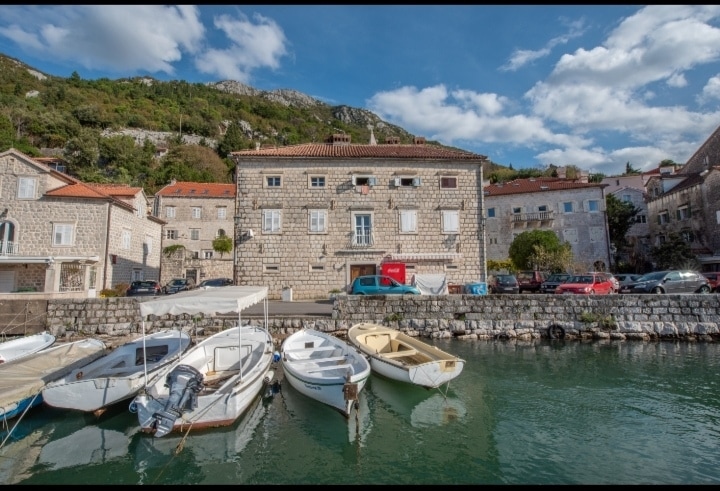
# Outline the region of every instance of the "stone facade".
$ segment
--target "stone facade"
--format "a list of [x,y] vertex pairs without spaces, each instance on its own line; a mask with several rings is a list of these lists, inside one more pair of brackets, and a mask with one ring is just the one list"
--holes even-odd
[[485,187],[487,258],[497,260],[507,260],[509,248],[516,236],[523,232],[537,229],[554,231],[559,239],[570,243],[575,260],[575,267],[580,271],[603,270],[610,268],[610,261],[607,222],[603,185],[558,178],[538,178],[534,179],[519,179],[504,183],[493,184]]
[[162,244],[162,249],[174,245],[180,245],[184,247],[170,255],[163,254],[160,282],[164,285],[173,278],[192,278],[197,284],[205,279],[221,277],[233,278],[233,252],[222,255],[213,250],[212,241],[221,234],[234,238],[235,194],[235,184],[183,182],[173,181],[155,194],[153,213],[166,222]]
[[162,223],[147,214],[148,202],[141,188],[132,188],[125,186],[107,186],[83,183],[21,153],[12,149],[0,154],[0,243],[0,294],[28,291],[42,292],[50,295],[63,294],[68,296],[93,297],[102,289],[129,282],[134,278],[157,278],[159,274],[159,250]]
[[483,252],[480,235],[482,167],[485,156],[445,150],[418,142],[414,144],[351,145],[347,142],[312,144],[232,153],[237,165],[237,216],[235,262],[235,284],[261,284],[269,287],[269,298],[278,299],[288,290],[297,299],[328,298],[330,292],[346,290],[356,276],[363,274],[380,274],[383,263],[402,262],[406,267],[405,283],[410,283],[414,274],[443,274],[448,282],[462,284],[482,279]]

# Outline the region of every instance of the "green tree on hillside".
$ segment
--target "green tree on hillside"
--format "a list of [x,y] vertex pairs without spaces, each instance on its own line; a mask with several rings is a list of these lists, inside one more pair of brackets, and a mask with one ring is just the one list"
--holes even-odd
[[557,235],[551,230],[533,230],[521,233],[514,239],[509,249],[509,256],[517,270],[534,269],[544,269],[554,271],[568,271],[572,263],[572,254],[570,244],[561,242]]

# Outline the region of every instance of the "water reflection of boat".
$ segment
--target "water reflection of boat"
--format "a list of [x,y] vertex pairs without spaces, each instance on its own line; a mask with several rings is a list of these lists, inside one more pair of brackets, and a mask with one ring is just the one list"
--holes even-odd
[[350,417],[345,418],[334,409],[326,405],[318,405],[317,402],[303,395],[288,383],[284,383],[281,395],[276,402],[284,405],[287,411],[293,418],[303,422],[301,426],[311,435],[322,441],[326,441],[340,435],[348,435],[341,444],[354,443],[364,446],[372,426],[372,422],[367,395],[363,389],[358,395],[357,408]]
[[68,436],[49,442],[42,447],[37,462],[51,469],[55,469],[92,464],[104,464],[116,459],[127,457],[130,438],[120,431],[106,429],[96,426],[88,425]]
[[184,452],[192,453],[195,464],[229,462],[236,461],[238,456],[251,441],[259,424],[269,409],[262,398],[258,398],[239,421],[231,427],[216,428],[212,430],[192,433],[187,436],[183,434],[172,433],[163,438],[148,438],[143,435],[138,439],[138,444],[134,451],[136,466],[140,469],[152,468],[162,466],[177,453]]
[[465,417],[468,412],[463,402],[458,398],[443,394],[436,390],[429,390],[402,383],[379,376],[371,377],[369,387],[370,391],[378,397],[380,404],[386,403],[392,411],[402,418],[409,420],[413,427],[441,426]]

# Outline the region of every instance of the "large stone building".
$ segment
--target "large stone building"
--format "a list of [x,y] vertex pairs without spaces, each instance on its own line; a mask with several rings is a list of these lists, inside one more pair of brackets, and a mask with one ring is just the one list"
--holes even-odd
[[14,149],[0,153],[0,294],[15,292],[42,292],[45,297],[93,297],[103,289],[107,289],[139,279],[159,279],[162,222],[148,213],[149,201],[141,188],[118,185],[104,185],[84,183],[49,167]]
[[585,174],[577,179],[545,177],[518,179],[507,182],[491,184],[484,187],[486,215],[487,259],[507,260],[510,246],[517,235],[523,232],[536,229],[553,231],[561,241],[567,241],[571,245],[577,269],[587,271],[609,269],[611,265],[604,192],[605,185],[598,183],[589,183]]
[[450,285],[484,280],[484,255],[481,230],[483,166],[486,156],[425,144],[424,138],[416,138],[414,144],[400,144],[391,138],[382,144],[352,144],[349,135],[332,135],[328,142],[239,151],[230,154],[237,164],[237,200],[235,236],[235,281],[239,284],[260,284],[269,286],[271,298],[278,298],[288,291],[297,299],[326,298],[332,291],[345,291],[357,275],[382,273],[384,265],[402,263],[408,284],[416,275],[444,275]]
[[223,254],[214,251],[213,240],[222,235],[232,238],[234,233],[235,193],[235,184],[186,182],[172,182],[155,193],[153,213],[167,222],[164,230],[163,249],[170,247],[176,252],[162,255],[161,281],[164,285],[173,278],[190,278],[197,283],[205,279],[221,277],[233,278],[233,253]]

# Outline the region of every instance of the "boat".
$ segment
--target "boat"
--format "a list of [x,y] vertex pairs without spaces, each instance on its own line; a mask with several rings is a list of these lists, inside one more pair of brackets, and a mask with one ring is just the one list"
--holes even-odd
[[99,417],[112,404],[131,399],[153,379],[162,375],[165,369],[189,347],[191,340],[188,334],[178,330],[164,330],[142,336],[118,347],[106,355],[83,367],[77,368],[62,378],[46,384],[42,391],[43,401],[53,407],[90,412]]
[[157,379],[139,392],[130,405],[130,410],[137,413],[141,430],[160,438],[173,431],[186,431],[232,425],[251,405],[272,380],[274,373],[272,369],[276,359],[271,335],[265,327],[242,325],[241,311],[259,302],[264,302],[265,326],[267,326],[267,287],[253,286],[227,286],[222,288],[197,289],[139,303],[144,329],[145,319],[151,315],[160,316],[168,314],[210,315],[238,313],[238,325],[216,333],[192,347],[169,367],[165,376]]
[[6,363],[32,354],[47,348],[51,346],[55,341],[56,337],[47,331],[41,333],[18,337],[0,343],[0,363]]
[[447,387],[452,380],[461,374],[465,361],[432,345],[394,329],[375,323],[363,322],[351,326],[347,331],[348,342],[369,357],[371,368],[374,373],[391,379],[429,389]]
[[0,364],[0,420],[9,420],[42,403],[42,391],[46,384],[63,377],[75,370],[89,364],[107,353],[107,346],[101,341],[92,337],[80,340],[53,346],[8,363]]
[[366,357],[357,350],[338,337],[312,329],[302,329],[292,334],[284,340],[280,351],[283,374],[293,388],[304,395],[339,410],[344,416],[349,417],[354,409],[357,409],[359,394],[363,389],[371,373],[370,365]]

